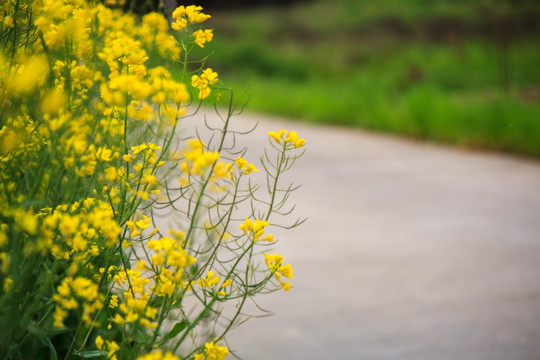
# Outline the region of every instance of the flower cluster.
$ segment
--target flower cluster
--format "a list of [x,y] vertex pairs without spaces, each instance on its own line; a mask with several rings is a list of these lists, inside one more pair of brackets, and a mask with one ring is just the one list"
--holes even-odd
[[242,170],[245,175],[247,175],[254,171],[256,172],[260,170],[258,169],[257,169],[253,163],[250,163],[246,160],[241,157],[237,157],[235,160],[236,166],[237,164],[238,169]]
[[166,352],[164,355],[161,350],[156,350],[151,353],[138,357],[137,360],[179,360],[179,358],[171,353],[172,352]]
[[203,71],[201,75],[193,75],[191,81],[192,86],[200,91],[198,95],[199,99],[203,99],[207,98],[210,94],[211,90],[210,89],[210,85],[214,85],[218,80],[218,74],[211,69],[212,68],[208,68]]
[[[262,258],[259,239],[273,244],[273,236],[266,233],[270,217],[291,214],[283,209],[290,194],[278,184],[297,148],[305,143],[293,132],[280,134],[275,140],[288,146],[275,147],[277,163],[263,158],[258,166],[237,155],[247,152],[230,145],[228,124],[235,109],[230,108],[220,127],[211,127],[208,139],[177,135],[185,118],[201,107],[187,104],[206,101],[219,80],[217,72],[203,66],[205,60],[192,60],[192,48],[209,46],[214,31],[198,27],[211,16],[203,13],[201,6],[181,6],[174,11],[171,27],[185,36],[170,33],[167,17],[155,12],[140,17],[85,0],[6,0],[0,7],[0,221],[0,319],[5,335],[0,338],[1,359],[62,357],[156,360],[198,359],[223,360],[230,351],[220,344],[230,329],[246,320],[241,310],[246,300],[266,290],[280,290],[273,278],[292,277],[292,269],[276,258]],[[248,175],[259,170],[267,175],[267,192],[250,183]],[[221,305],[233,301],[239,312],[231,318],[224,318]],[[107,0],[105,4],[121,5],[123,1]],[[288,290],[291,284],[281,282],[281,288]],[[205,326],[213,322],[211,333]],[[268,268],[259,265],[266,261]]]
[[186,173],[193,175],[200,175],[204,173],[206,169],[210,168],[215,162],[219,159],[220,155],[218,152],[208,151],[205,150],[204,145],[199,139],[195,139],[191,140],[187,143],[188,146],[189,147],[183,150],[184,160],[181,165],[182,170]]
[[248,218],[246,218],[244,223],[240,224],[240,228],[245,234],[249,234],[252,238],[253,242],[260,240],[271,242],[274,240],[272,234],[267,235],[261,239],[261,236],[265,233],[264,228],[268,226],[270,222],[261,220],[256,218],[255,222]]
[[216,275],[214,275],[214,273],[211,269],[207,274],[207,276],[197,281],[198,285],[202,287],[210,287],[218,284],[219,282],[220,277]]
[[293,131],[288,132],[285,128],[276,132],[268,132],[268,135],[278,144],[292,144],[294,147],[299,148],[305,145],[305,139],[299,138],[297,132]]
[[99,293],[98,289],[98,285],[88,278],[78,277],[74,279],[70,277],[66,277],[58,287],[57,292],[52,298],[56,305],[54,316],[54,326],[60,328],[64,328],[64,320],[68,314],[67,310],[77,309],[82,306],[82,320],[87,324],[91,324],[93,314],[101,309],[103,305],[103,294]]
[[203,8],[200,6],[191,5],[189,6],[181,6],[175,9],[171,17],[176,21],[172,23],[172,28],[179,31],[183,30],[187,27],[189,23],[201,23],[209,19],[211,16],[207,14],[202,13]]
[[204,352],[199,354],[195,354],[194,360],[224,360],[226,356],[227,356],[229,352],[227,348],[222,346],[215,345],[213,341],[205,344]]
[[267,254],[264,255],[266,265],[268,266],[271,272],[280,283],[284,290],[289,290],[292,285],[288,282],[281,282],[281,276],[291,279],[293,278],[291,265],[288,262],[286,265],[282,265],[283,259],[282,255],[276,254],[273,255]]

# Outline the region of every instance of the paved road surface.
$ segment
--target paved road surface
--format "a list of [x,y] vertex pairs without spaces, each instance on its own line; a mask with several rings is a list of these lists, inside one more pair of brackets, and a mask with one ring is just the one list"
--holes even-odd
[[301,228],[282,235],[276,248],[294,267],[293,290],[260,298],[260,303],[275,313],[272,317],[251,320],[230,334],[228,345],[246,360],[423,359],[489,360],[540,359],[540,163],[501,155],[472,152],[346,129],[311,126],[247,114],[236,118],[233,127],[245,130],[256,121],[260,121],[257,132],[244,137],[242,142],[256,152],[265,141],[265,131],[283,128],[294,129],[308,141],[308,152],[298,163],[291,178],[304,185],[292,198],[298,205],[296,215],[310,218]]

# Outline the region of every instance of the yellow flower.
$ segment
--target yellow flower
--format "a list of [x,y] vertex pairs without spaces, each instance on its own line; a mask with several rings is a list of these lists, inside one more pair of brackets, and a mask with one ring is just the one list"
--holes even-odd
[[281,255],[277,254],[272,255],[268,254],[264,254],[265,262],[275,277],[280,283],[283,289],[283,290],[287,291],[291,288],[291,284],[287,282],[280,281],[282,276],[289,278],[293,278],[293,273],[292,275],[293,270],[288,262],[286,265],[282,266],[283,258]]
[[282,138],[287,131],[286,129],[282,129],[277,132],[269,131],[268,134],[271,137],[278,143],[280,143]]
[[0,229],[0,248],[3,248],[8,242],[8,238],[5,232],[4,233],[2,229]]
[[192,139],[187,144],[189,149],[184,149],[183,153],[185,157],[185,161],[181,163],[181,168],[183,172],[189,173],[193,175],[202,175],[206,169],[215,163],[221,155],[217,152],[204,151],[204,146],[202,142],[198,139]]
[[119,60],[120,61],[125,65],[141,65],[145,63],[149,58],[147,55],[146,57],[144,52],[134,53],[133,52],[129,54],[130,55],[120,57]]
[[199,47],[204,48],[204,43],[209,42],[213,39],[213,35],[212,30],[197,30],[192,34],[196,37],[195,42]]
[[292,285],[288,282],[281,282],[282,287],[284,291],[286,291],[290,290],[291,286]]
[[159,266],[165,263],[165,258],[161,252],[158,253],[152,256],[151,259],[152,264],[156,266]]
[[112,295],[109,302],[109,306],[110,308],[114,308],[118,307],[118,296],[116,295]]
[[199,23],[203,22],[212,16],[202,13],[201,10],[204,9],[200,6],[191,5],[189,6],[180,6],[173,11],[172,18],[176,21],[170,26],[175,30],[182,30],[187,27],[188,23]]
[[151,353],[142,356],[138,356],[136,360],[179,360],[179,358],[171,353],[172,352],[166,352],[164,355],[160,349],[156,350]]
[[274,240],[273,236],[272,234],[268,234],[268,235],[261,239],[261,240],[269,242],[273,242]]
[[303,146],[305,142],[305,139],[300,139],[295,131],[291,131],[285,139],[284,141],[293,143],[294,146],[298,148]]
[[111,149],[104,147],[99,147],[95,153],[96,160],[100,160],[108,162],[112,160],[118,156],[118,154],[113,152]]
[[55,309],[55,313],[54,311],[53,318],[54,322],[53,323],[53,327],[58,328],[63,328],[64,326],[63,321],[68,314],[67,311],[63,310],[60,306],[56,306]]
[[6,277],[4,281],[3,288],[4,293],[8,292],[10,289],[13,283],[13,278],[11,277]]
[[105,179],[108,181],[115,181],[117,177],[117,171],[115,167],[110,167],[106,169],[105,170],[104,175],[105,173]]
[[52,91],[46,95],[41,104],[42,110],[45,114],[54,115],[58,114],[59,111],[64,107],[65,103],[65,99],[64,92],[59,89]]
[[209,270],[205,278],[201,278],[197,283],[199,286],[204,287],[209,287],[218,284],[219,280],[219,275],[214,275],[213,271],[211,270]]
[[101,350],[103,347],[104,342],[103,338],[99,335],[98,335],[95,340],[95,343],[98,350]]
[[202,71],[201,76],[197,75],[193,75],[191,79],[191,83],[193,87],[199,89],[199,99],[203,99],[207,98],[210,94],[211,90],[210,91],[209,85],[215,84],[218,80],[218,73],[214,72],[210,67]]
[[237,157],[235,160],[235,162],[237,166],[240,170],[243,170],[243,173],[247,175],[254,171],[258,171],[260,170],[256,168],[253,163],[250,163],[241,157]]
[[81,277],[72,278],[67,276],[57,288],[57,293],[53,295],[53,300],[56,304],[54,319],[54,327],[63,327],[63,320],[68,314],[67,310],[82,308],[82,320],[87,324],[91,323],[91,315],[102,308],[103,304],[104,296],[100,293],[98,284],[89,279]]
[[20,95],[24,95],[34,90],[45,82],[49,69],[46,57],[39,55],[35,55],[24,61],[22,65],[16,68],[12,76],[7,83],[7,87],[16,94]]
[[106,345],[108,352],[108,358],[112,358],[115,354],[120,348],[120,347],[116,342],[112,341],[106,341]]
[[245,169],[248,163],[249,162],[245,160],[241,157],[237,157],[235,160],[235,162],[238,168],[241,169]]
[[267,133],[277,144],[282,143],[282,141],[285,143],[292,143],[294,147],[298,148],[302,147],[305,143],[306,140],[298,137],[298,134],[294,131],[289,132],[286,137],[287,130],[283,129],[276,132],[271,131]]
[[220,179],[221,178],[232,179],[232,164],[230,163],[226,163],[222,161],[218,162],[217,162],[213,172],[213,177]]
[[247,167],[244,172],[245,175],[249,174],[254,171],[257,172],[260,170],[256,168],[253,163],[250,163]]
[[26,213],[22,212],[19,218],[20,219],[17,219],[20,226],[23,230],[31,234],[35,234],[37,230],[38,225],[38,221],[36,217],[31,213]]
[[290,263],[288,263],[284,266],[280,266],[278,270],[282,275],[290,279],[294,278],[293,277],[292,272],[293,272],[293,268],[292,270]]
[[147,268],[146,262],[143,260],[139,260],[136,265],[135,270],[140,272],[146,270]]
[[131,237],[134,237],[140,234],[140,232],[137,228],[135,224],[136,223],[132,221],[128,221],[127,220],[126,225],[131,231]]
[[225,358],[229,353],[228,349],[227,348],[223,346],[215,345],[214,342],[210,342],[205,344],[205,350],[204,350],[207,356],[207,360],[224,360]]
[[145,183],[150,185],[154,185],[157,184],[157,180],[155,175],[151,174],[146,174],[142,176],[141,183]]
[[12,17],[10,16],[5,16],[3,20],[3,24],[7,27],[12,27],[14,26],[14,22]]
[[205,78],[208,82],[208,84],[212,85],[216,83],[218,80],[218,73],[214,72],[211,68],[208,68],[204,70],[203,71],[201,76],[204,80]]
[[[239,227],[245,234],[251,233],[253,237],[253,241],[256,242],[259,240],[264,233],[264,228],[269,225],[270,222],[257,219],[254,223],[250,218],[246,218],[244,223],[240,224]],[[273,237],[269,235],[263,239],[269,241],[273,241]]]

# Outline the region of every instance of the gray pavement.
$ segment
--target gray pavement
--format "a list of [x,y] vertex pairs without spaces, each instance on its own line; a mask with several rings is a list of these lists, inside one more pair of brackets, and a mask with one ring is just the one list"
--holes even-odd
[[300,227],[285,233],[276,232],[281,240],[275,247],[294,268],[293,290],[260,297],[259,303],[276,315],[249,321],[229,334],[229,345],[241,358],[250,360],[291,359],[438,359],[481,360],[540,359],[540,162],[496,154],[474,152],[342,128],[320,127],[245,113],[234,120],[233,128],[245,130],[259,120],[258,130],[239,140],[257,154],[266,139],[265,131],[283,128],[294,130],[307,139],[307,152],[290,175],[290,180],[303,185],[291,198],[297,204],[296,215],[310,219]]

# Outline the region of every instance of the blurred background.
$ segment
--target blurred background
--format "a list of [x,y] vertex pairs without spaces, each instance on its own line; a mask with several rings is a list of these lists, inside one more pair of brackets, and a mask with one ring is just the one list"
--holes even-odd
[[540,2],[528,0],[309,0],[215,1],[191,1],[202,6],[214,17],[205,25],[214,29],[215,38],[206,48],[215,51],[207,63],[221,74],[220,79],[238,92],[245,90],[244,99],[249,98],[249,110],[281,115],[313,122],[345,125],[469,147],[516,153],[525,156],[540,157],[540,26]]

